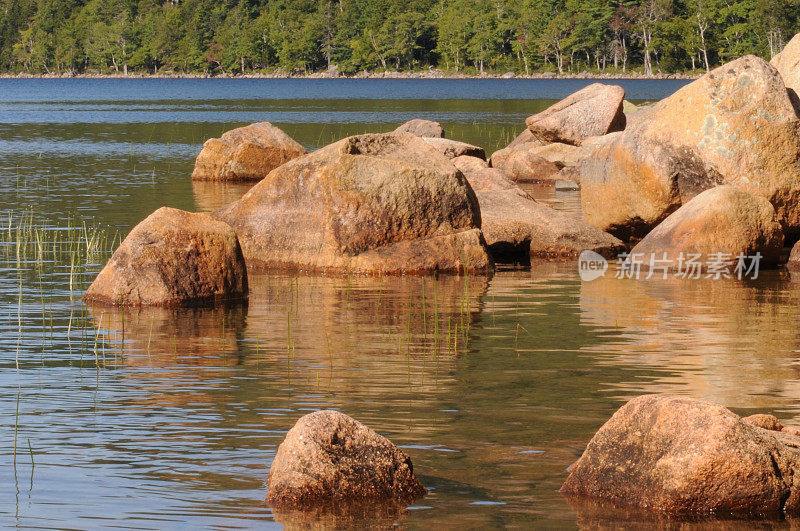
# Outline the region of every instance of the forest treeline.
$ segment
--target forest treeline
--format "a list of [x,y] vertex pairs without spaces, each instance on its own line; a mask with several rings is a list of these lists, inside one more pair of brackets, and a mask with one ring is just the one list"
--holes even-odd
[[0,0],[0,73],[174,73],[237,74],[259,72],[309,73],[335,67],[344,75],[364,71],[441,69],[447,72],[474,73],[514,71],[523,74],[538,72],[614,72],[669,73],[708,69],[736,57],[751,53],[770,59],[798,29],[798,0],[167,0]]

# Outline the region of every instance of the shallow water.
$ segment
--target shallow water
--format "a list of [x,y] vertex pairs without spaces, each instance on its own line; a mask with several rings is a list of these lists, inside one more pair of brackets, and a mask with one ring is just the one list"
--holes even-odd
[[[203,139],[256,119],[274,121],[310,149],[350,133],[388,130],[412,116],[439,119],[450,137],[496,149],[521,130],[524,117],[583,85],[577,80],[357,81],[303,80],[0,80],[0,226],[13,228],[0,230],[0,411],[4,428],[0,437],[0,521],[3,525],[52,528],[232,526],[309,523],[264,507],[264,479],[279,442],[301,414],[324,407],[338,408],[369,425],[405,449],[431,494],[406,511],[357,524],[396,523],[413,528],[435,526],[586,527],[642,524],[641,517],[569,504],[556,491],[593,433],[626,399],[647,392],[670,392],[718,401],[740,413],[773,412],[786,423],[800,423],[797,310],[800,282],[785,271],[764,272],[754,281],[616,279],[612,268],[602,279],[581,283],[575,264],[534,263],[530,269],[504,269],[491,277],[383,278],[252,275],[249,305],[232,309],[121,311],[83,306],[79,296],[107,258],[114,232],[122,234],[160,205],[209,211],[239,196],[247,187],[190,183],[188,176]],[[85,223],[106,228],[110,237],[94,251],[66,252]],[[628,81],[629,98],[663,98],[682,82]],[[556,207],[575,211],[578,195],[535,191]],[[21,212],[29,212],[37,232],[17,233]],[[705,522],[697,527],[745,527],[753,523]]]

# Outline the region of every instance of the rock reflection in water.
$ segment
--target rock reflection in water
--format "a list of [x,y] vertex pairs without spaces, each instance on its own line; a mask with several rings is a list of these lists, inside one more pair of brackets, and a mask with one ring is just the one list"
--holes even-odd
[[218,181],[192,181],[191,184],[195,205],[198,212],[212,212],[217,210],[224,206],[237,200],[249,190],[256,183],[252,182],[242,183]]
[[242,354],[239,344],[244,337],[246,323],[247,303],[215,308],[187,308],[169,309],[153,307],[129,308],[98,306],[89,306],[89,311],[100,331],[102,341],[110,344],[109,354],[123,350],[126,354],[124,362],[130,365],[171,365],[177,362],[187,365],[235,365],[242,361],[237,355]]
[[670,371],[656,380],[620,386],[621,396],[626,399],[645,392],[679,393],[716,402],[732,408],[750,408],[763,412],[798,396],[800,392],[800,374],[795,358],[786,355],[800,348],[797,307],[800,302],[800,284],[790,281],[787,271],[764,271],[756,281],[662,278],[659,274],[650,279],[617,279],[612,268],[605,277],[582,284],[580,294],[581,315],[584,324],[620,330],[624,335],[613,344],[586,348],[599,354],[598,362],[666,368]]
[[369,504],[357,504],[341,505],[333,507],[314,507],[303,510],[275,510],[274,516],[276,521],[282,525],[288,530],[327,529],[391,529],[408,516],[409,512],[405,507],[388,504],[371,503]]
[[722,515],[713,515],[693,517],[671,517],[643,509],[616,504],[603,500],[594,500],[575,498],[567,498],[569,505],[577,513],[577,527],[582,530],[617,529],[677,530],[688,531],[712,529],[716,531],[735,531],[759,528],[782,528],[795,529],[798,524],[797,519],[784,517],[777,515],[756,520],[736,519]]
[[[365,399],[379,400],[388,390],[403,386],[432,390],[446,381],[452,362],[468,348],[472,328],[479,319],[489,278],[484,276],[397,277],[285,276],[254,274],[249,276],[251,292],[248,305],[227,308],[166,310],[155,308],[127,309],[96,307],[90,311],[110,352],[125,351],[125,363],[131,365],[174,366],[242,366],[278,374],[290,381],[299,379],[328,391],[339,391]],[[404,378],[398,378],[399,365],[404,365]]]

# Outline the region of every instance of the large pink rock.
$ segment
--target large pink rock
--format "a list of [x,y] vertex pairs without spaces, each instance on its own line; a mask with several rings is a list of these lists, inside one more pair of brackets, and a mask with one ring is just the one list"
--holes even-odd
[[668,269],[679,268],[682,264],[681,258],[696,254],[699,258],[700,269],[706,269],[709,263],[724,264],[732,273],[739,262],[739,257],[752,257],[760,254],[759,267],[775,266],[783,248],[784,236],[774,208],[765,198],[751,194],[729,185],[723,185],[705,191],[693,198],[669,216],[638,243],[631,252],[631,257],[636,256],[643,264],[660,263]]
[[260,180],[275,168],[288,161],[305,154],[305,149],[298,143],[281,130],[268,122],[261,122],[228,131],[219,138],[211,138],[205,142],[203,148],[197,158],[192,176],[194,180],[245,181]]
[[522,183],[532,183],[554,181],[561,167],[556,164],[542,157],[539,153],[540,146],[532,142],[517,145],[514,147],[501,149],[493,153],[490,160],[491,166],[500,171],[512,181]]
[[800,514],[800,479],[795,471],[800,467],[800,438],[795,430],[782,427],[776,419],[742,418],[720,405],[685,397],[644,395],[630,401],[618,410],[595,434],[581,457],[571,468],[561,492],[571,498],[591,498],[640,507],[652,511],[674,515],[719,515],[760,516],[783,512],[794,515]]
[[558,142],[575,145],[580,145],[585,138],[625,129],[625,115],[623,111],[624,89],[619,86],[594,83],[578,91],[541,112],[527,118],[526,123],[533,136],[545,142]]
[[278,167],[239,200],[214,214],[231,225],[238,235],[249,267],[368,273],[428,273],[436,271],[490,272],[493,266],[480,230],[480,211],[474,193],[464,177],[447,158],[430,145],[423,139],[409,133],[387,133],[358,135],[344,139]]
[[764,197],[772,203],[786,234],[800,235],[800,121],[781,77],[776,69],[760,58],[747,56],[717,68],[651,107],[637,112],[637,120],[622,132],[614,134],[580,165],[581,200],[585,218],[588,222],[625,240],[639,239],[684,203],[702,191],[721,184],[730,184],[750,193]]

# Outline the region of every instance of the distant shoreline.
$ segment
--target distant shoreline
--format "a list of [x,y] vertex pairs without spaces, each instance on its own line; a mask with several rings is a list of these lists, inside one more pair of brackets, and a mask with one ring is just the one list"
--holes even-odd
[[240,75],[218,75],[214,76],[201,74],[74,74],[0,74],[0,79],[567,79],[600,80],[663,80],[674,79],[693,80],[699,78],[699,74],[656,74],[649,76],[637,73],[613,73],[595,74],[586,72],[571,74],[537,73],[526,75],[519,75],[507,73],[503,74],[470,75],[446,73],[440,71],[420,72],[400,72],[388,71],[386,72],[362,73],[354,75],[332,75],[326,72],[301,75],[289,75],[280,73],[270,74],[257,73]]

